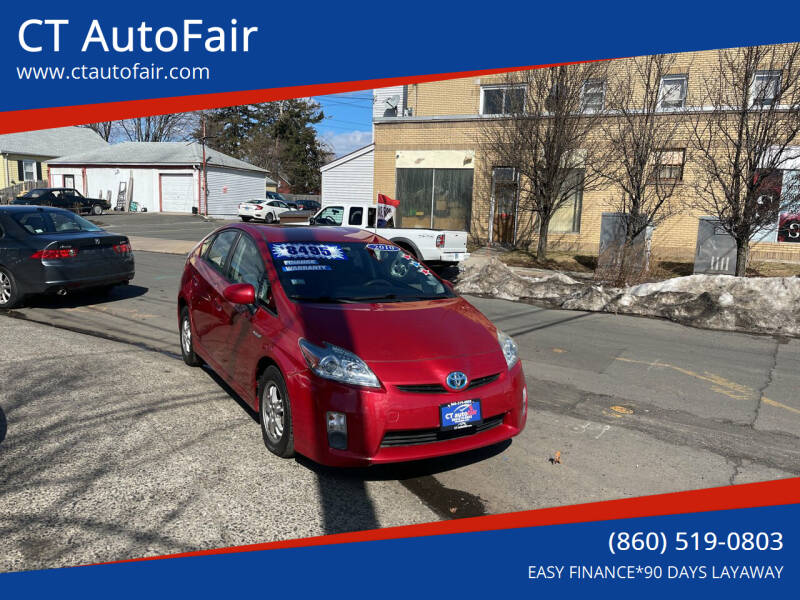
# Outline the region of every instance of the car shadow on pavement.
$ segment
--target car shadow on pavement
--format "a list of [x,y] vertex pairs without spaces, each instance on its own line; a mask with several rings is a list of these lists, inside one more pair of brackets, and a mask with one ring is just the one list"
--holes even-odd
[[134,298],[142,296],[148,292],[149,288],[135,285],[115,286],[108,293],[95,290],[76,291],[63,296],[55,295],[44,295],[29,297],[25,300],[23,308],[47,308],[51,309],[74,308],[89,305],[105,304]]
[[7,420],[4,412],[2,406],[0,406],[0,445],[4,441],[7,431]]

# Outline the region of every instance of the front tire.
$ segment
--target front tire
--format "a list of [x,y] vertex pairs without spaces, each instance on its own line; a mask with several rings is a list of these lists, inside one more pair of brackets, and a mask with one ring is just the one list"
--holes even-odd
[[188,307],[184,306],[180,315],[180,342],[182,358],[187,366],[199,366],[202,362],[198,355],[194,352],[193,343],[193,335],[190,316]]
[[0,309],[11,309],[18,305],[21,299],[18,287],[12,274],[8,271],[6,269],[0,268]]
[[263,439],[268,450],[279,457],[287,458],[294,456],[293,430],[291,412],[291,405],[284,380],[278,368],[270,365],[259,378],[259,414]]

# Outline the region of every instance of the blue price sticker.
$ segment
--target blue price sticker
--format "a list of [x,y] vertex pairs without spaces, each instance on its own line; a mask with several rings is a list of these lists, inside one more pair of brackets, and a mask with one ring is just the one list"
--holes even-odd
[[399,252],[400,248],[396,246],[388,244],[366,244],[366,248],[374,250],[390,252]]
[[341,247],[335,244],[303,243],[274,243],[269,245],[273,256],[276,260],[299,259],[310,258],[328,260],[346,260],[347,258]]

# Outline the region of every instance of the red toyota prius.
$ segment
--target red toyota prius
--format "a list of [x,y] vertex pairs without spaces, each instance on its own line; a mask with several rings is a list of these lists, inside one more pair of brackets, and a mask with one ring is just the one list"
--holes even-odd
[[515,342],[411,255],[370,231],[347,228],[319,228],[234,224],[211,233],[188,255],[178,299],[179,329],[183,359],[191,366],[204,361],[259,413],[264,441],[270,451],[286,458],[298,452],[322,464],[341,466],[359,466],[436,457],[494,444],[519,434],[526,422],[527,392]]

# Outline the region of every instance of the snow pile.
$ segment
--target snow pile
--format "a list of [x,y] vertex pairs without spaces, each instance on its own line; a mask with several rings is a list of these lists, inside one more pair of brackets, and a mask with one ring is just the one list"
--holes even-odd
[[703,328],[800,336],[800,278],[743,278],[720,275],[694,275],[638,285],[622,289],[578,281],[559,273],[542,277],[528,277],[516,273],[500,261],[493,258],[483,264],[467,262],[458,281],[457,289],[460,293],[485,295],[510,300],[527,299],[541,301],[558,308],[566,309],[660,317],[687,325]]

